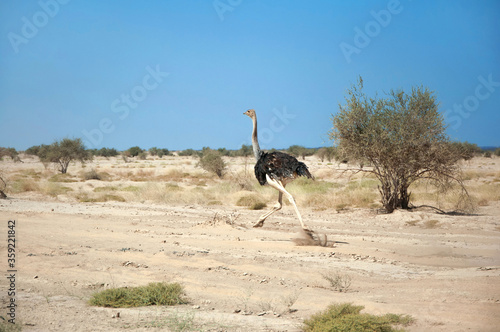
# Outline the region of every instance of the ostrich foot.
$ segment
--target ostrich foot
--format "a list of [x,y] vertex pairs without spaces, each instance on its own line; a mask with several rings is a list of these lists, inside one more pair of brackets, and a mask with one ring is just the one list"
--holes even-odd
[[314,240],[314,233],[316,233],[312,230],[305,228],[302,229],[302,230],[306,236],[313,240]]
[[325,247],[328,246],[328,242],[327,238],[325,234],[319,234],[312,230],[311,230],[304,228],[299,232],[300,236],[299,238],[292,239],[292,240],[296,245],[303,246],[321,246]]
[[257,228],[262,227],[264,223],[264,221],[262,220],[258,222],[252,227]]

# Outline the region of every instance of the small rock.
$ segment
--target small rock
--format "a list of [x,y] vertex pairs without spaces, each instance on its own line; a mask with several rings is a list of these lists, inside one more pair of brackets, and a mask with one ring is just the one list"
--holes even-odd
[[199,305],[195,305],[191,308],[196,309],[200,309],[200,306]]

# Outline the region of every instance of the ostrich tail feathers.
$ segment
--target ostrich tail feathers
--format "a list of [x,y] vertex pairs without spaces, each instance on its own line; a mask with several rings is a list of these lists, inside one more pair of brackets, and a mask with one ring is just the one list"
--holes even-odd
[[310,172],[309,172],[308,168],[304,163],[300,162],[299,163],[296,169],[296,171],[297,175],[306,177],[314,180],[314,178]]

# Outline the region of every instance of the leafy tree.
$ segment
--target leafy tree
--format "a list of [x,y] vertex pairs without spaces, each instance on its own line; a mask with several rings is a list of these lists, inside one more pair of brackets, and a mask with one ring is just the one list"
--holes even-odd
[[301,158],[305,159],[306,149],[305,147],[297,145],[293,145],[288,148],[288,153],[298,158],[299,157],[303,157]]
[[119,155],[119,152],[114,148],[106,148],[104,147],[100,149],[92,149],[88,150],[93,156],[97,156],[108,157],[113,157]]
[[226,148],[220,148],[217,150],[221,155],[222,156],[229,156],[229,152],[230,153]]
[[323,148],[319,148],[316,152],[317,157],[320,158],[320,159],[323,163],[325,159],[329,162],[331,162],[335,156],[336,152],[336,149],[333,147],[321,147]]
[[151,155],[153,156],[157,156],[160,158],[167,154],[167,157],[170,153],[168,149],[164,148],[161,148],[153,147],[148,150]]
[[202,151],[199,162],[197,166],[198,166],[209,172],[216,174],[220,178],[222,178],[227,167],[227,166],[222,158],[220,151],[215,150],[205,147]]
[[139,155],[139,154],[143,152],[143,151],[140,147],[136,146],[129,148],[126,152],[127,155],[131,157],[135,157]]
[[253,155],[253,150],[252,145],[244,145],[244,143],[238,151],[238,155],[245,157]]
[[5,156],[7,156],[11,158],[14,162],[20,162],[21,160],[19,157],[18,153],[15,148],[8,148],[0,147],[0,160]]
[[180,157],[181,156],[200,156],[200,153],[192,149],[188,149],[181,151],[178,153]]
[[65,174],[71,161],[78,160],[82,162],[92,159],[92,155],[86,149],[80,138],[72,139],[65,138],[60,141],[56,141],[50,145],[41,145],[37,147],[32,147],[29,149],[30,153],[35,153],[43,163],[53,163],[57,164],[61,173]]
[[119,153],[115,148],[102,148],[98,151],[97,155],[105,157],[114,157],[120,154]]
[[153,147],[148,150],[151,156],[157,156],[158,154],[158,150],[160,150],[156,147]]
[[31,155],[38,156],[38,154],[40,150],[41,146],[39,145],[37,146],[33,146],[29,148],[25,151],[26,154]]
[[158,154],[158,157],[162,158],[164,156],[168,156],[170,155],[170,151],[169,150],[165,148],[160,148],[162,149],[158,149],[157,156]]
[[470,143],[466,141],[464,142],[454,142],[450,144],[452,144],[454,149],[459,153],[461,158],[465,160],[469,160],[473,158],[476,155],[478,155],[482,153],[482,149],[476,144]]
[[351,161],[368,162],[372,167],[358,170],[373,173],[382,184],[378,187],[382,197],[382,204],[388,213],[397,208],[409,209],[411,194],[408,190],[411,184],[420,179],[429,179],[445,188],[449,188],[449,183],[455,181],[459,183],[462,189],[463,197],[468,198],[467,191],[458,177],[459,171],[458,161],[462,156],[450,142],[446,134],[442,116],[438,111],[438,104],[432,92],[423,87],[413,88],[409,94],[401,90],[389,92],[386,98],[368,98],[363,91],[363,82],[361,77],[357,86],[353,85],[348,92],[345,105],[339,105],[340,111],[332,117],[333,127],[329,135],[337,145],[341,156]]

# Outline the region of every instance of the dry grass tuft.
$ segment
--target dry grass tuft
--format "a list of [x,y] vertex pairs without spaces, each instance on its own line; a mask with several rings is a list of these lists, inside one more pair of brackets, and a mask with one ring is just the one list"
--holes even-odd
[[68,193],[69,192],[73,191],[73,189],[69,187],[63,186],[61,184],[52,182],[44,182],[46,183],[42,183],[39,187],[39,192],[45,195],[50,195],[48,196],[56,197],[59,195],[63,195]]
[[37,192],[41,189],[39,185],[35,180],[32,179],[20,178],[8,182],[8,191],[14,193],[33,192]]
[[264,208],[267,206],[263,199],[259,194],[255,193],[249,193],[242,196],[237,200],[236,205],[239,206],[243,206],[247,207],[252,210],[259,210]]
[[346,274],[342,274],[337,272],[333,273],[329,272],[330,273],[326,273],[322,274],[322,277],[329,282],[330,287],[332,287],[335,291],[342,292],[346,292],[348,291],[350,287],[352,282],[352,278],[348,275]]
[[500,201],[500,183],[490,183],[486,184],[473,185],[469,186],[469,190],[471,194],[477,205],[482,206],[488,206],[491,202],[495,202]]
[[56,174],[49,178],[48,181],[53,182],[65,183],[69,183],[78,182],[78,180],[74,178],[73,177],[73,176],[68,173],[63,174],[61,173],[57,174]]
[[224,225],[235,226],[236,221],[239,217],[241,215],[236,212],[226,213],[220,213],[216,212],[213,217],[202,223],[201,223],[197,225],[218,226]]
[[440,227],[439,222],[440,224],[439,220],[435,220],[433,219],[431,220],[426,220],[423,225],[424,228],[429,229],[439,228]]
[[87,172],[83,172],[83,174],[81,176],[82,180],[85,181],[92,180],[109,181],[113,178],[112,177],[109,173],[105,172],[98,172],[94,169],[91,169],[91,170]]
[[106,202],[111,201],[122,202],[126,202],[125,198],[119,195],[106,193],[99,195],[92,195],[86,192],[81,191],[74,195],[76,199],[81,202]]

